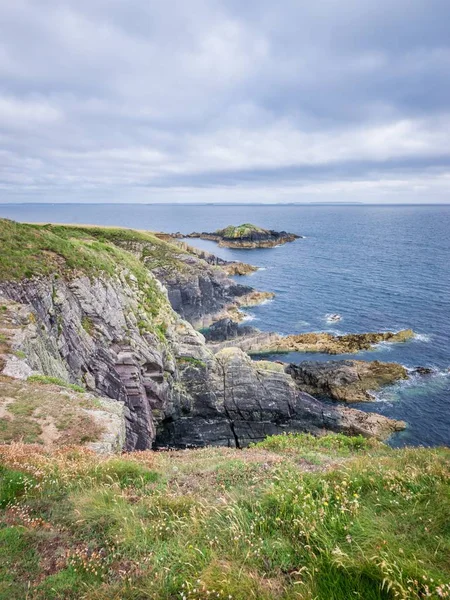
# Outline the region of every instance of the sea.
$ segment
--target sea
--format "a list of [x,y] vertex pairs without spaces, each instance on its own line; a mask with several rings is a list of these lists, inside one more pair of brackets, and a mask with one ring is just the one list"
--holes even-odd
[[[410,369],[420,366],[430,367],[434,372],[426,376],[412,375],[409,380],[385,388],[376,393],[376,402],[352,405],[363,410],[371,410],[408,422],[407,430],[395,434],[390,441],[393,446],[418,445],[429,446],[450,445],[450,205],[178,205],[82,204],[0,204],[0,216],[18,221],[96,224],[171,232],[213,231],[231,224],[251,223],[265,228],[296,233],[305,237],[277,248],[248,250],[219,248],[213,241],[190,240],[191,244],[208,250],[226,259],[244,261],[258,266],[259,270],[247,277],[239,277],[239,282],[276,293],[274,300],[247,310],[247,320],[260,329],[284,334],[319,331],[343,334],[352,332],[389,331],[411,328],[417,333],[413,340],[397,344],[379,344],[374,350],[353,355],[333,356],[318,354],[293,353],[271,357],[288,362],[350,358],[398,362]],[[338,313],[342,317],[339,322],[329,323],[326,315]]]

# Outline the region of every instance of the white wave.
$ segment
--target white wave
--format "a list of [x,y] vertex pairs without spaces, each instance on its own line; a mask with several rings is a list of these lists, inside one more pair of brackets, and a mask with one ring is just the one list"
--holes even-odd
[[265,267],[258,267],[257,270],[260,271],[265,271],[268,269]]
[[346,335],[346,332],[343,331],[338,329],[328,328],[323,330],[322,330],[318,333],[327,333],[331,334],[335,336],[341,336]]
[[262,306],[270,303],[274,301],[274,298],[270,298],[266,299],[259,303],[258,306]]
[[416,333],[415,334],[413,339],[417,341],[426,342],[430,342],[432,336],[428,334],[424,334]]
[[372,346],[372,351],[392,351],[394,348],[392,342],[384,341],[380,341]]
[[254,315],[250,313],[245,313],[245,315],[241,322],[245,322],[259,320],[259,318]]
[[330,323],[339,322],[343,320],[343,317],[340,315],[336,313],[328,313],[324,315],[323,319],[328,323]]
[[395,401],[395,394],[384,391],[382,392],[378,391],[368,390],[373,399],[372,402],[377,403],[383,403],[392,405],[393,401]]

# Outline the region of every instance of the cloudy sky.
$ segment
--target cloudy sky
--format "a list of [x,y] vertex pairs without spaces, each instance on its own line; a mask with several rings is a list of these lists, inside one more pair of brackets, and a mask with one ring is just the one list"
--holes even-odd
[[330,202],[450,202],[450,0],[94,0],[7,0],[0,2],[0,202]]

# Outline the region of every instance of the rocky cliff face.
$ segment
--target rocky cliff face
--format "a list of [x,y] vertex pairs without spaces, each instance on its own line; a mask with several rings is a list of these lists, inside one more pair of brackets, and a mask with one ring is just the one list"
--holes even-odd
[[[323,429],[384,437],[397,428],[398,424],[383,417],[319,402],[298,388],[282,366],[266,362],[254,362],[240,349],[225,349],[215,354],[207,348],[203,336],[172,310],[166,291],[157,281],[152,273],[165,271],[170,281],[183,281],[183,288],[190,286],[188,272],[171,274],[167,262],[174,259],[171,249],[160,247],[152,254],[148,246],[142,247],[141,233],[132,240],[132,232],[105,230],[100,242],[92,240],[93,231],[56,227],[47,235],[48,229],[35,229],[44,238],[38,242],[46,249],[30,249],[34,261],[40,251],[42,261],[58,247],[57,273],[42,274],[43,264],[37,259],[34,268],[40,272],[23,277],[11,262],[10,279],[3,274],[0,283],[0,295],[17,303],[17,311],[27,315],[14,342],[14,349],[23,357],[16,360],[15,376],[25,378],[32,372],[54,375],[83,386],[90,392],[125,403],[126,449],[130,450],[171,445],[177,447],[215,445],[244,446],[269,434],[284,431],[319,431]],[[202,298],[216,297],[209,288],[202,291]],[[26,237],[33,242],[34,228]],[[182,263],[189,266],[189,258],[185,257]]]
[[327,431],[343,432],[352,435],[360,434],[384,439],[396,430],[403,428],[403,424],[393,421],[382,416],[324,403],[299,390],[292,378],[281,365],[264,361],[254,362],[243,352],[235,347],[222,350],[204,362],[199,360],[188,360],[183,364],[180,393],[173,407],[173,412],[157,430],[156,442],[158,446],[182,447],[212,445],[223,445],[242,448],[252,442],[259,441],[270,435],[293,431],[319,433]]
[[[141,260],[153,274],[166,288],[171,306],[181,317],[197,327],[207,326],[230,308],[245,304],[245,300],[256,292],[252,287],[239,284],[228,277],[239,272],[249,272],[256,269],[243,263],[231,263],[206,252],[194,249],[183,243],[172,244],[168,243],[157,245],[152,242],[117,241],[115,242]],[[261,297],[260,302],[267,297]]]
[[124,279],[111,280],[99,278],[78,277],[70,280],[48,279],[0,284],[0,293],[9,298],[32,307],[36,325],[24,331],[24,338],[18,349],[26,354],[29,367],[34,371],[61,377],[73,383],[78,383],[93,391],[125,403],[127,424],[127,449],[144,449],[150,447],[155,435],[155,425],[152,410],[159,408],[167,402],[169,391],[168,380],[175,371],[174,359],[167,348],[154,333],[139,330],[140,315],[139,302],[139,290]]

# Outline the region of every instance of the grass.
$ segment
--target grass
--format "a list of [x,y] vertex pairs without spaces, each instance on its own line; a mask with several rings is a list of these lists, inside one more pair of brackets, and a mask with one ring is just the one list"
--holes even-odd
[[[0,596],[11,600],[59,598],[88,600],[193,599],[291,599],[316,600],[449,598],[450,571],[450,449],[395,449],[358,437],[291,435],[274,437],[245,450],[211,448],[173,452],[146,452],[102,458],[80,447],[69,447],[50,451],[27,445],[0,446],[0,459],[7,488],[0,488],[3,507],[0,511]],[[314,452],[323,459],[320,464],[306,463],[303,456]]]
[[102,409],[102,405],[94,398],[78,392],[84,392],[83,388],[67,384],[57,378],[40,376],[32,376],[25,382],[4,377],[1,380],[0,408],[3,412],[3,416],[0,422],[0,443],[10,443],[20,441],[25,443],[54,444],[58,445],[67,444],[81,444],[97,441],[103,433],[103,429],[85,409],[94,410]]
[[201,368],[205,368],[207,364],[203,361],[194,357],[188,356],[180,356],[178,357],[177,358],[177,363],[181,365],[190,365],[194,367]]
[[61,379],[57,377],[48,376],[37,374],[28,377],[28,381],[33,382],[44,384],[50,384],[57,385],[78,392],[82,393],[86,390],[81,386],[76,384],[72,384],[68,383]]
[[216,231],[217,234],[225,238],[229,239],[233,239],[244,238],[249,237],[252,233],[256,232],[261,233],[266,233],[266,230],[263,229],[252,224],[247,223],[237,226],[233,226],[231,225],[221,230]]

